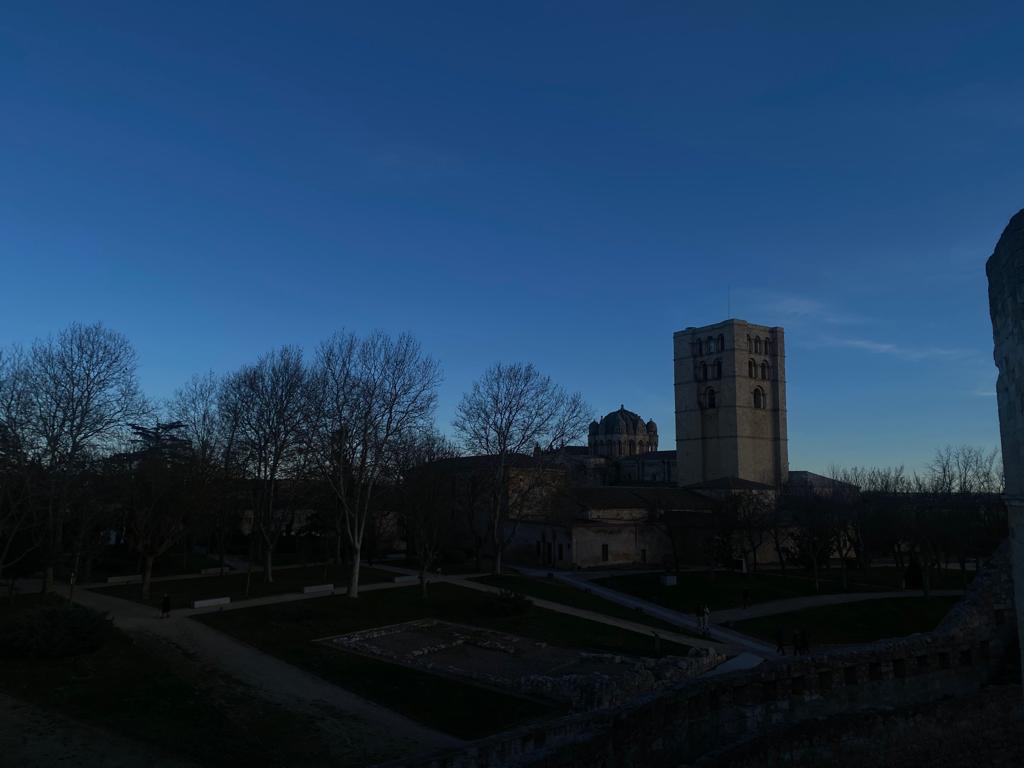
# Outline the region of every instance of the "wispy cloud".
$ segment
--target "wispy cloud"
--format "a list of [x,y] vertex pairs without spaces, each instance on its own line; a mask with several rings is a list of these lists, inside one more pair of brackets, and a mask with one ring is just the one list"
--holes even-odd
[[843,338],[829,337],[821,339],[819,346],[829,346],[856,349],[876,354],[887,355],[910,361],[915,361],[929,359],[942,359],[963,358],[974,353],[970,350],[956,348],[931,346],[915,347],[910,347],[894,343],[862,338]]
[[995,389],[991,388],[983,387],[979,387],[973,390],[971,394],[977,397],[981,397],[985,398],[996,397],[996,393]]
[[770,299],[763,305],[762,310],[770,316],[778,317],[785,323],[791,324],[795,321],[805,320],[832,325],[853,325],[865,323],[867,319],[855,314],[842,311],[817,299],[796,295],[782,295]]

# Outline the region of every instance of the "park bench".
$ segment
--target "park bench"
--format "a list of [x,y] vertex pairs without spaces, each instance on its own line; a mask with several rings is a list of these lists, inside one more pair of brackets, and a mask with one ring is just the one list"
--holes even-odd
[[303,586],[303,594],[309,595],[320,594],[333,594],[334,590],[334,584],[321,584],[317,585]]
[[230,604],[232,598],[228,597],[218,597],[214,598],[195,600],[191,603],[193,608],[202,608],[220,606]]
[[141,583],[142,579],[142,574],[133,574],[135,575],[115,576],[107,577],[107,584],[122,584]]

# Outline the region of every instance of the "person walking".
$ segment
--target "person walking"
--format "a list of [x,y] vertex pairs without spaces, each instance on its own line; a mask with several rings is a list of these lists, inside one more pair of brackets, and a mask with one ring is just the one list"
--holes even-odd
[[164,593],[162,598],[161,605],[161,618],[168,618],[170,613],[171,608],[171,604],[169,594]]

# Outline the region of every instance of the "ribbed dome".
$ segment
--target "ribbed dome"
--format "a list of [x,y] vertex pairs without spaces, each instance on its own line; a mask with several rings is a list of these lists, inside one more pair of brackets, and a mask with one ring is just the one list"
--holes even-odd
[[618,410],[608,414],[600,421],[600,435],[618,435],[623,434],[630,435],[645,434],[647,430],[645,423],[639,415],[622,407]]

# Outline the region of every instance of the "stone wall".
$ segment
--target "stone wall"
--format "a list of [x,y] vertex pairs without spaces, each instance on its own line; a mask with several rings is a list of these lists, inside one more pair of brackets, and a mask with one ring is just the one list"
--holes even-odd
[[994,359],[998,369],[997,392],[1008,517],[1018,595],[1017,614],[1024,621],[1024,367],[1024,253],[1024,210],[1020,210],[1009,222],[986,265],[989,287],[989,299],[994,342]]
[[543,766],[547,768],[611,768],[615,766],[667,767],[709,758],[719,751],[755,737],[773,727],[876,708],[909,706],[947,696],[967,696],[981,688],[1008,653],[1017,652],[1008,545],[1003,545],[973,583],[969,592],[933,632],[827,653],[763,663],[751,670],[698,679],[613,709],[565,717],[526,726],[453,750],[417,760],[388,763],[390,768],[494,768],[501,766]]

